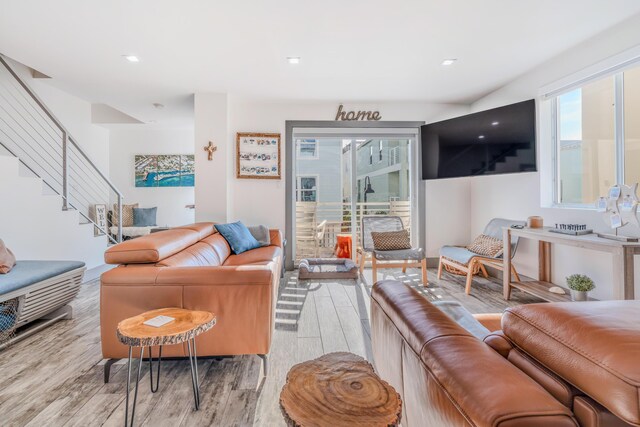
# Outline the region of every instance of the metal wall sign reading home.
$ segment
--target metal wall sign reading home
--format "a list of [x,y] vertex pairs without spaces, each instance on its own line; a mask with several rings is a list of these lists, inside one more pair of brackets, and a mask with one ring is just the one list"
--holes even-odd
[[379,111],[343,111],[344,106],[340,103],[335,119],[337,121],[376,121],[381,120],[381,116]]

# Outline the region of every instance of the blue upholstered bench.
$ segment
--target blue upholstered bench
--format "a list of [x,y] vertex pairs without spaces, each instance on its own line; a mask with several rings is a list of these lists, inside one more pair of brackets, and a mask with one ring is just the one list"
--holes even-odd
[[[17,262],[9,273],[0,275],[0,347],[6,345],[16,328],[45,317],[48,321],[38,326],[38,330],[62,318],[72,318],[71,308],[67,304],[78,294],[85,269],[85,263],[74,261],[30,261],[26,260]],[[35,331],[30,329],[29,334]]]

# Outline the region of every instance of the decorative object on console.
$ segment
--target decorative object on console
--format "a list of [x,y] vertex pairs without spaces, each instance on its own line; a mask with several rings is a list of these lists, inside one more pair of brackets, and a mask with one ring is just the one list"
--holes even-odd
[[280,133],[237,133],[236,142],[236,177],[243,179],[281,179],[280,143]]
[[598,237],[628,242],[639,242],[638,237],[631,237],[619,235],[617,230],[631,223],[636,226],[640,226],[640,222],[637,216],[637,211],[639,200],[637,194],[638,182],[630,186],[621,184],[613,185],[609,191],[607,197],[600,197],[596,202],[596,207],[598,211],[602,213],[604,222],[610,227],[614,229],[615,234],[602,233],[598,233]]
[[543,218],[539,216],[531,216],[527,218],[527,227],[530,228],[543,228]]
[[566,278],[567,285],[571,292],[571,296],[573,301],[588,301],[588,292],[592,291],[596,287],[592,279],[585,275],[577,274],[573,274]]
[[135,187],[193,187],[195,180],[195,157],[192,153],[191,155],[135,155]]
[[554,228],[549,229],[550,232],[558,233],[577,236],[580,235],[593,234],[593,229],[587,229],[587,224],[568,224],[556,223]]
[[208,154],[208,161],[212,161],[213,159],[213,153],[218,150],[216,145],[215,147],[211,141],[209,141],[208,145],[204,147],[204,152],[205,150]]
[[0,239],[0,274],[7,274],[14,266],[16,262],[16,259],[13,253],[7,248],[2,239]]
[[237,255],[252,249],[261,248],[261,244],[253,236],[245,225],[240,220],[234,223],[222,224],[214,224],[217,230],[229,244],[233,253]]
[[136,227],[144,227],[155,226],[157,225],[156,220],[157,211],[157,207],[150,208],[133,208],[133,219],[134,217],[133,226]]

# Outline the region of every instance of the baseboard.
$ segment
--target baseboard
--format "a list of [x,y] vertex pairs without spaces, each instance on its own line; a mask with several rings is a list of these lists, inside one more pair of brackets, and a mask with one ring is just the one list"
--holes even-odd
[[115,267],[114,265],[105,264],[86,270],[83,279],[83,283],[85,283],[96,280],[100,278],[101,274]]

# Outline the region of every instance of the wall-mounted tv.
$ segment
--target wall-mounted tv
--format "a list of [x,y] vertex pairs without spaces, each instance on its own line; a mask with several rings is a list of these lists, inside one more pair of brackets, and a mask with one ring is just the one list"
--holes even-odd
[[522,102],[422,126],[421,130],[422,148],[422,178],[426,180],[459,177],[536,171],[535,99]]

